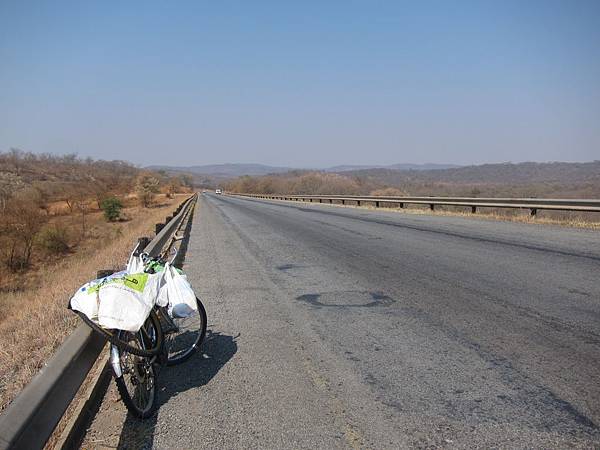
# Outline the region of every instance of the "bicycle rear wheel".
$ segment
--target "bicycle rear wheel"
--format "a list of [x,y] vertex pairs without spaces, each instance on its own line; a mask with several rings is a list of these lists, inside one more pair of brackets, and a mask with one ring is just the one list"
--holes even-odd
[[143,419],[150,417],[157,408],[157,389],[156,382],[158,365],[156,356],[150,357],[140,356],[127,350],[131,348],[144,349],[155,345],[160,331],[156,329],[154,322],[149,320],[139,332],[135,333],[124,331],[118,331],[119,340],[128,344],[126,348],[114,346],[118,353],[121,372],[120,376],[113,372],[115,376],[115,382],[120,395],[128,410],[137,417]]
[[182,318],[173,318],[169,317],[166,309],[162,308],[159,311],[161,326],[164,332],[165,345],[167,354],[167,365],[172,366],[183,362],[190,358],[200,347],[205,336],[207,325],[207,317],[205,309],[200,300],[196,297],[197,307],[197,311],[193,311],[188,317]]

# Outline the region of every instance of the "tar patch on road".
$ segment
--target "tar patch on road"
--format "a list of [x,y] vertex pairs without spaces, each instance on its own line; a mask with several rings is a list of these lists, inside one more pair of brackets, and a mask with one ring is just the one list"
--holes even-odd
[[337,292],[314,293],[306,294],[296,297],[297,300],[318,308],[324,307],[333,308],[362,308],[381,307],[390,306],[395,300],[381,292],[359,291],[335,291]]
[[284,272],[290,270],[302,267],[294,264],[282,264],[284,265],[276,266],[277,270],[284,271]]

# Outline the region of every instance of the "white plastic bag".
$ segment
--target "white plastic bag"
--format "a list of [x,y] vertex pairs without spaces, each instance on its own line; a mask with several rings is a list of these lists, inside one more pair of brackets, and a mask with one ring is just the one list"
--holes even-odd
[[182,318],[189,317],[197,308],[196,296],[186,277],[178,272],[171,264],[167,263],[164,269],[164,291],[160,294],[166,294],[168,305],[168,312],[171,317],[178,318]]
[[78,290],[72,297],[69,302],[70,308],[83,313],[91,320],[98,324],[98,317],[99,299],[98,297],[100,285],[114,278],[120,277],[127,274],[127,271],[120,271],[109,276],[93,280],[81,286]]
[[81,312],[103,328],[124,330],[134,332],[138,331],[148,316],[156,301],[163,278],[162,272],[156,274],[138,273],[131,274],[124,271],[112,275],[108,277],[90,282],[80,288],[70,301],[71,308]]
[[132,274],[145,272],[144,271],[144,263],[141,257],[142,256],[136,256],[132,253],[127,264],[126,269],[127,272]]

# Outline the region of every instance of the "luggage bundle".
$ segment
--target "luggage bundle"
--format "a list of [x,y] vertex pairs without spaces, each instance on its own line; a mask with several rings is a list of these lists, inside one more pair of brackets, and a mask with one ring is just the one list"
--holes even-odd
[[192,312],[197,310],[196,296],[185,275],[169,263],[162,264],[158,263],[145,264],[140,257],[131,256],[126,270],[93,280],[85,284],[74,294],[69,303],[69,307],[84,314],[97,325],[107,329],[115,329],[135,332],[139,330],[155,306],[166,307],[170,316],[180,318],[189,316]]

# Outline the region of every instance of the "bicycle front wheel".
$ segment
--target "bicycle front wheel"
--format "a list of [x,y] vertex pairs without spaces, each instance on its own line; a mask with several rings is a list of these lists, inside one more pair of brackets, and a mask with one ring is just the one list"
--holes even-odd
[[157,357],[145,357],[131,352],[126,348],[134,348],[143,349],[154,344],[160,331],[154,326],[152,321],[148,321],[138,333],[119,331],[119,338],[122,342],[126,342],[129,346],[121,348],[114,346],[119,355],[119,362],[121,370],[120,377],[115,372],[115,382],[119,393],[128,410],[137,417],[143,419],[150,417],[157,408],[157,389],[156,385],[157,371]]
[[172,318],[168,316],[166,309],[160,308],[160,322],[165,335],[164,337],[167,354],[167,365],[172,366],[185,361],[191,357],[200,347],[206,334],[207,322],[207,317],[205,309],[200,300],[196,297],[197,307],[197,311],[193,311],[188,317],[182,318]]

